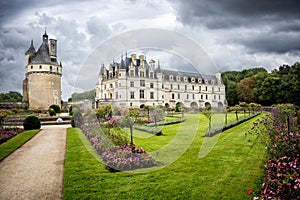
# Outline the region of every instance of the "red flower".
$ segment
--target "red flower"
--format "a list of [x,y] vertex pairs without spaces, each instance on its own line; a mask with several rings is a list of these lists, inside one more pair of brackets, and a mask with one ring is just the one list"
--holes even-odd
[[252,194],[253,190],[251,189],[248,190],[248,195]]

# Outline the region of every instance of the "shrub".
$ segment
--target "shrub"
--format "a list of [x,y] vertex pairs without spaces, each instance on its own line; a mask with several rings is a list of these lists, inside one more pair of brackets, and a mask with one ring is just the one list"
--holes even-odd
[[71,105],[69,109],[69,115],[72,116],[73,116],[73,113],[77,111],[81,111],[80,110],[79,106],[75,105]]
[[55,116],[56,114],[55,110],[51,108],[47,111],[49,111],[49,115],[51,116]]
[[80,128],[83,124],[83,120],[82,113],[79,111],[77,111],[73,113],[73,117],[71,121],[72,128],[73,127],[78,127]]
[[60,113],[61,111],[60,106],[55,104],[51,104],[53,105],[50,105],[49,109],[53,108],[52,109],[56,112],[54,113]]
[[41,125],[40,120],[35,116],[30,116],[26,117],[23,123],[24,130],[40,129]]

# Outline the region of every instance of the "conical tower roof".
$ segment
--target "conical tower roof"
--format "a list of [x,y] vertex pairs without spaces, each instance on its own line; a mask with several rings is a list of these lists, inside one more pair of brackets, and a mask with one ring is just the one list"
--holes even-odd
[[25,55],[32,55],[36,53],[36,51],[33,45],[33,40],[31,40],[31,44],[29,48],[25,53]]

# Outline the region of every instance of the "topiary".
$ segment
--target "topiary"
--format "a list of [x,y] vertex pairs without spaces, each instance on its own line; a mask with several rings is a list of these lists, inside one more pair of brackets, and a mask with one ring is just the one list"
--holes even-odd
[[52,109],[56,112],[54,113],[60,113],[61,111],[60,106],[55,104],[51,104],[53,105],[50,105],[49,109],[53,108]]
[[51,108],[49,108],[48,112],[49,110],[49,113],[50,116],[55,116],[56,114],[55,110]]
[[40,129],[41,125],[40,120],[35,116],[30,116],[26,117],[23,123],[24,130]]

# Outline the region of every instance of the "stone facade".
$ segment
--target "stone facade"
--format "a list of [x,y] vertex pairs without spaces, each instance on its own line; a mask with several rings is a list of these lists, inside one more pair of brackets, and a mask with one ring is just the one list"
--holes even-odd
[[154,59],[147,62],[144,55],[140,55],[137,59],[136,54],[132,54],[128,59],[127,54],[125,59],[121,58],[121,62],[117,63],[113,62],[106,68],[103,64],[100,70],[98,81],[96,88],[96,97],[95,99],[96,107],[98,107],[102,104],[110,104],[117,107],[127,107],[131,106],[140,107],[144,105],[161,105],[169,107],[175,107],[177,103],[187,108],[221,107],[225,106],[225,87],[221,79],[221,73],[218,72],[214,75],[204,75],[197,73],[183,72],[161,69],[161,68],[158,62],[157,67]]
[[31,110],[37,109],[46,110],[48,109],[50,105],[55,104],[61,106],[61,87],[62,65],[57,60],[57,41],[54,39],[50,39],[50,46],[49,43],[48,36],[46,32],[42,36],[43,41],[37,52],[33,45],[33,41],[31,41],[31,45],[29,49],[25,52],[26,62],[26,71],[25,78],[23,82],[23,101],[28,103],[28,109]]

